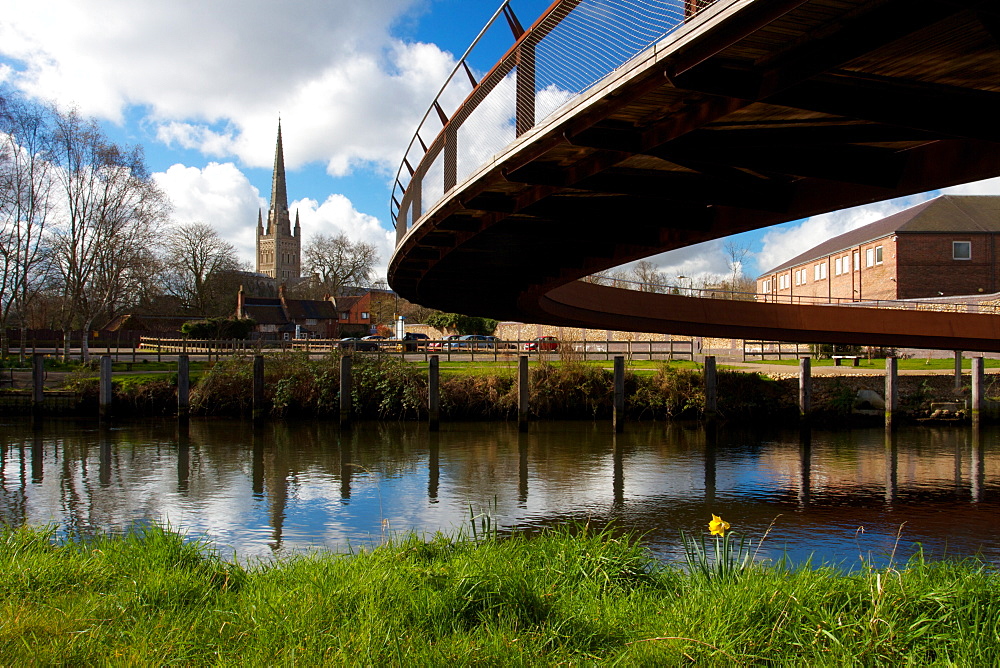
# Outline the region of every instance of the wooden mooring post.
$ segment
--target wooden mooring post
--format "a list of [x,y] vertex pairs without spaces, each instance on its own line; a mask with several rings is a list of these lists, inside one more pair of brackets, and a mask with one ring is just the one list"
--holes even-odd
[[978,426],[981,418],[981,414],[983,406],[984,386],[984,362],[983,357],[971,357],[971,416],[974,426]]
[[954,353],[954,389],[956,393],[961,392],[962,388],[962,351],[956,350]]
[[341,429],[349,429],[351,425],[352,413],[352,358],[347,355],[343,355],[340,361],[340,386],[339,409],[339,423]]
[[179,420],[187,420],[189,417],[190,404],[189,406],[190,390],[189,356],[185,354],[178,355],[177,368],[177,415]]
[[621,434],[624,430],[625,420],[624,406],[625,402],[624,367],[624,356],[614,356],[614,397],[613,420],[614,431]]
[[439,355],[432,355],[429,357],[428,376],[428,405],[429,431],[438,431],[440,423],[439,371]]
[[707,355],[704,360],[705,405],[705,418],[711,420],[717,417],[718,404],[717,378],[716,357],[713,355]]
[[799,377],[799,398],[800,418],[807,419],[811,408],[811,393],[812,389],[811,378],[811,359],[808,357],[801,357],[799,361],[800,372]]
[[265,410],[264,403],[264,359],[263,355],[255,355],[253,362],[253,402],[252,411],[254,420],[259,420],[263,419]]
[[45,377],[44,362],[44,355],[41,353],[35,353],[32,357],[32,384],[33,388],[32,399],[32,409],[33,415],[37,417],[42,413],[44,405],[44,381]]
[[518,358],[518,427],[519,431],[524,432],[528,431],[529,391],[528,376],[528,357],[523,355]]
[[898,360],[894,357],[886,357],[885,394],[885,425],[887,429],[893,428],[895,415],[898,409]]
[[100,358],[99,395],[99,418],[102,420],[110,419],[112,412],[113,391],[112,384],[112,359],[110,355],[102,355]]

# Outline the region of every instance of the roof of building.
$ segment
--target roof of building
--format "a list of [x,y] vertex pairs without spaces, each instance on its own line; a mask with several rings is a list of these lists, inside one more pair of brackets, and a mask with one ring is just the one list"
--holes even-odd
[[763,273],[761,277],[796,266],[881,238],[894,234],[921,233],[969,233],[1000,232],[1000,197],[990,196],[966,196],[944,195],[827,240],[818,245]]
[[327,300],[304,300],[286,299],[286,307],[289,317],[294,320],[309,319],[337,319],[337,313],[335,305],[331,302]]
[[250,318],[260,325],[278,325],[287,323],[288,321],[279,299],[255,298],[245,298],[243,309],[245,316]]

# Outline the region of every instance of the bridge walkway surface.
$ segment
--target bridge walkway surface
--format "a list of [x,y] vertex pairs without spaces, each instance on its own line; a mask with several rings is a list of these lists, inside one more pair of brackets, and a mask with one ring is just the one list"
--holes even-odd
[[[993,315],[720,301],[613,289],[578,281],[588,275],[660,252],[826,212],[1000,175],[1000,2],[970,0],[719,0],[713,3],[686,3],[687,13],[670,14],[681,3],[653,0],[642,4],[588,0],[557,0],[478,82],[463,59],[456,71],[474,86],[452,112],[443,111],[454,91],[439,97],[408,150],[393,199],[398,244],[389,266],[389,285],[407,299],[439,309],[501,319],[586,327],[791,341],[813,341],[989,351],[1000,351],[1000,318]],[[638,46],[631,50],[619,46],[634,37]],[[642,26],[654,36],[643,43]]]

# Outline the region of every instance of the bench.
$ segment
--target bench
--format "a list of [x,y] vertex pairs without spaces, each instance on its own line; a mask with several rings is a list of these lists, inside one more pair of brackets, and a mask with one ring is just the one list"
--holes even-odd
[[830,356],[834,361],[835,366],[841,366],[843,360],[851,360],[853,368],[859,366],[859,356],[837,355]]

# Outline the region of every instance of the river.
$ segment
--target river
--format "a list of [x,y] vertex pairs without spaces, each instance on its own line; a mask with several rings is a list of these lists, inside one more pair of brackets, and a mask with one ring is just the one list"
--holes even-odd
[[975,555],[1000,562],[1000,430],[991,426],[975,432],[967,426],[907,427],[888,435],[883,429],[826,430],[707,428],[693,424],[633,423],[616,436],[607,422],[536,422],[525,435],[505,423],[450,423],[434,434],[416,423],[360,423],[346,433],[330,422],[251,423],[216,419],[192,420],[186,431],[170,420],[124,422],[102,429],[93,421],[53,420],[34,430],[29,422],[0,417],[0,520],[8,524],[54,524],[61,534],[124,530],[138,523],[155,521],[207,540],[227,558],[268,559],[318,547],[341,551],[377,545],[390,536],[411,530],[425,535],[470,529],[470,515],[487,516],[501,528],[530,531],[568,521],[638,533],[657,557],[670,562],[681,559],[679,532],[704,533],[713,512],[755,544],[771,528],[758,554],[762,558],[835,563],[849,569],[865,563],[885,564],[894,552],[900,562],[921,546],[930,557]]

